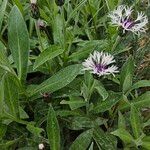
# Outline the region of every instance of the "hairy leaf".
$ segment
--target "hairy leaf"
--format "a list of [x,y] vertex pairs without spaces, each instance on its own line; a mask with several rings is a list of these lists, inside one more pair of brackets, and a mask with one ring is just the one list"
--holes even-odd
[[114,137],[111,135],[104,133],[104,131],[103,131],[99,128],[98,127],[94,129],[94,132],[93,137],[96,143],[99,148],[99,149],[103,150],[107,150],[105,149],[110,150],[115,150],[116,148],[116,141],[115,137]]
[[134,71],[134,62],[132,57],[130,56],[123,66],[121,72],[120,82],[121,84],[123,93],[127,92],[127,90],[129,90],[132,85],[132,79]]
[[50,147],[50,149],[55,150],[60,150],[60,130],[57,118],[56,119],[56,114],[52,106],[50,105],[47,118],[47,133],[49,141]]
[[80,150],[83,150],[87,149],[90,143],[91,143],[93,131],[91,128],[90,130],[88,130],[80,134],[72,144],[69,150],[78,150],[76,149]]
[[8,41],[10,49],[12,53],[13,58],[16,65],[17,69],[18,76],[21,81],[25,81],[27,73],[28,62],[29,48],[29,37],[26,25],[24,20],[22,16],[22,15],[17,7],[18,6],[13,6],[13,7],[10,13],[8,23]]
[[0,32],[1,30],[2,24],[5,12],[5,11],[7,4],[8,0],[3,0],[3,1],[0,8],[0,13],[1,11],[0,16]]
[[136,139],[139,138],[140,134],[141,136],[141,127],[140,114],[133,104],[131,105],[130,120],[130,121],[132,129],[134,136]]
[[59,55],[59,54],[63,53],[63,49],[59,48],[61,47],[55,46],[51,46],[45,50],[39,55],[35,61],[33,68],[34,69],[35,69],[47,61],[52,59]]
[[124,129],[118,129],[114,131],[113,130],[112,134],[118,136],[123,142],[128,143],[132,143],[134,140],[130,133]]
[[93,113],[97,113],[104,112],[110,109],[118,102],[119,102],[120,98],[121,99],[120,95],[112,93],[111,92],[106,100],[101,102],[96,105],[92,111]]
[[12,76],[8,74],[6,74],[3,79],[4,87],[4,100],[9,110],[9,114],[15,118],[19,118],[19,91],[18,87],[19,89],[18,83],[16,83],[16,81],[13,76]]
[[79,65],[71,65],[61,70],[51,77],[39,85],[32,91],[29,94],[29,96],[32,96],[36,94],[40,94],[40,92],[45,93],[43,92],[48,92],[52,93],[64,87],[72,81],[73,81],[73,80],[80,72],[81,66]]

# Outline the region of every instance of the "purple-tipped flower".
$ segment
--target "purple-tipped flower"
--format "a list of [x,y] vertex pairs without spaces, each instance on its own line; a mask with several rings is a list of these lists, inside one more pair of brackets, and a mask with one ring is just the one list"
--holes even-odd
[[107,75],[112,74],[114,76],[115,76],[114,73],[120,72],[117,69],[119,68],[114,65],[111,64],[114,63],[115,63],[114,57],[110,54],[102,52],[95,51],[93,52],[95,53],[91,54],[90,55],[82,64],[84,67],[83,71],[84,70],[89,70],[91,73],[96,74],[99,76]]
[[111,23],[116,26],[122,27],[123,28],[123,32],[128,31],[132,31],[134,33],[139,35],[141,32],[145,32],[146,31],[146,27],[145,27],[148,22],[148,20],[147,16],[143,13],[141,12],[140,14],[138,11],[137,15],[137,18],[135,19],[132,18],[132,11],[133,13],[132,7],[129,7],[125,5],[121,5],[119,6],[113,11],[109,14],[109,16],[111,19]]

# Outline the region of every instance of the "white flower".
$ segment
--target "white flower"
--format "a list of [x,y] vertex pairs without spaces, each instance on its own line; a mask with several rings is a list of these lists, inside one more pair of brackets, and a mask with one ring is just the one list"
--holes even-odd
[[29,1],[33,4],[36,4],[37,2],[37,0],[31,0]]
[[39,150],[43,150],[44,148],[44,144],[42,143],[38,145],[39,149]]
[[90,55],[82,64],[84,67],[83,71],[84,70],[89,70],[91,73],[96,74],[99,76],[112,74],[114,77],[114,73],[120,72],[117,69],[119,68],[114,65],[111,64],[114,63],[115,63],[114,57],[110,54],[102,52],[95,51],[93,52],[95,53],[91,54]]
[[135,19],[133,19],[132,15],[133,9],[132,11],[132,7],[129,7],[125,5],[121,5],[119,6],[113,11],[109,14],[109,16],[111,19],[111,23],[116,26],[119,26],[123,28],[123,32],[128,31],[132,31],[134,33],[139,35],[141,32],[145,32],[146,31],[146,27],[145,27],[148,22],[148,20],[147,16],[143,13],[141,12],[140,14],[138,11],[137,15],[137,18]]

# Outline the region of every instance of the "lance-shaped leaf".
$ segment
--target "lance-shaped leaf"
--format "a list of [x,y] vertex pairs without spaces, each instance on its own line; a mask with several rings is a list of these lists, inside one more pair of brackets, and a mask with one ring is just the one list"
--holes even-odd
[[3,115],[4,107],[4,88],[3,83],[4,82],[0,81],[0,119]]
[[1,3],[0,12],[1,12],[0,15],[0,32],[1,30],[2,24],[5,12],[5,10],[7,5],[7,1],[9,0],[5,0]]
[[131,143],[135,140],[134,139],[129,132],[124,129],[118,129],[114,131],[110,134],[112,134],[119,137],[123,142],[127,143]]
[[90,130],[88,130],[80,134],[72,144],[69,150],[78,150],[76,149],[80,150],[84,150],[87,149],[90,144],[92,139],[93,131],[91,128]]
[[122,91],[125,93],[131,88],[132,84],[132,79],[134,71],[134,61],[132,57],[130,56],[123,66],[121,72],[120,82],[122,87]]
[[92,111],[93,113],[97,113],[104,112],[112,108],[116,103],[120,101],[121,97],[119,94],[116,94],[112,92],[111,91],[108,97],[105,101],[103,101],[96,105]]
[[132,102],[130,103],[126,103],[120,107],[120,111],[121,109],[123,111],[124,109],[124,111],[130,108],[130,105],[132,104],[138,109],[140,109],[146,107],[150,107],[150,91],[148,91],[138,97],[132,100]]
[[119,110],[118,115],[118,128],[120,129],[124,128],[122,129],[126,129],[125,119],[121,112]]
[[10,49],[15,63],[16,64],[18,76],[21,81],[24,81],[26,77],[27,73],[28,62],[29,48],[29,37],[26,25],[21,13],[17,7],[18,6],[14,6],[11,11],[9,16],[8,25],[8,40]]
[[94,129],[94,134],[93,135],[94,141],[95,141],[97,145],[100,150],[115,150],[117,145],[116,138],[113,136],[109,134],[103,132],[105,131],[102,130],[98,127]]
[[107,99],[109,95],[102,83],[99,82],[95,80],[95,88],[100,95],[102,96],[103,100],[106,100]]
[[30,91],[29,96],[34,96],[32,95],[40,94],[40,92],[44,93],[45,92],[51,92],[51,93],[56,91],[64,87],[72,81],[73,81],[74,78],[80,73],[81,65],[77,65],[79,64],[75,65],[71,65],[61,70],[54,75],[48,79],[46,80],[35,88],[35,89],[32,90],[34,91]]
[[134,84],[133,85],[129,91],[139,88],[144,87],[149,87],[150,85],[150,80],[141,80],[139,81]]
[[130,121],[132,129],[134,136],[136,139],[140,137],[142,129],[141,131],[141,127],[140,114],[133,104],[132,103],[131,107],[130,116]]
[[[5,53],[6,48],[2,42],[0,42],[0,65],[1,71],[2,69],[4,73],[4,71],[6,71],[10,72],[14,74],[15,74],[14,70],[13,69],[9,63],[9,61]],[[0,74],[2,74],[2,71],[1,72],[0,70]]]
[[50,147],[51,150],[60,150],[60,130],[57,118],[56,119],[56,114],[52,106],[50,104],[47,120],[47,133],[49,141]]
[[3,79],[4,87],[4,101],[6,104],[8,108],[7,114],[8,112],[12,117],[17,118],[19,118],[19,92],[18,88],[19,86],[15,79],[14,78],[14,77],[9,74],[6,74]]
[[35,61],[34,67],[33,68],[35,69],[46,62],[46,61],[50,60],[54,58],[60,54],[63,53],[64,50],[61,48],[57,46],[51,46],[45,50],[39,55]]

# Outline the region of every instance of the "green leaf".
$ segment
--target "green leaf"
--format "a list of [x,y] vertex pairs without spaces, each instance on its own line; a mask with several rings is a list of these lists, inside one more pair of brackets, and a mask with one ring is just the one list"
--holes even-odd
[[95,128],[94,131],[93,137],[97,145],[100,150],[113,150],[117,149],[116,144],[117,144],[116,139],[116,138],[109,134],[104,133],[104,131],[99,128]]
[[22,15],[17,7],[18,6],[14,6],[11,11],[9,16],[8,25],[8,41],[10,49],[12,53],[13,58],[16,65],[17,69],[18,76],[21,81],[25,81],[27,73],[28,62],[29,48],[29,37],[26,25],[22,16]]
[[4,142],[2,142],[1,141],[0,146],[2,150],[7,150],[12,148],[14,144],[18,143],[20,140],[20,138],[18,138],[16,139]]
[[92,142],[88,150],[94,150],[94,143]]
[[22,14],[24,12],[22,4],[19,0],[13,0],[15,4],[19,9],[21,12]]
[[92,86],[94,81],[92,74],[88,71],[85,71],[84,76],[85,83],[89,90],[90,89],[91,89]]
[[145,136],[142,140],[142,147],[146,149],[146,150],[150,150],[150,136]]
[[104,112],[110,109],[118,102],[119,102],[120,98],[121,99],[120,95],[112,93],[111,92],[106,100],[101,102],[96,105],[92,111],[93,113],[97,113]]
[[6,48],[5,47],[0,41],[0,68],[11,73],[15,74],[15,73],[10,64],[9,65],[9,61],[5,53]]
[[43,92],[48,92],[52,93],[64,87],[70,83],[70,82],[74,80],[76,76],[80,73],[81,65],[71,65],[61,70],[51,77],[36,87],[35,88],[33,91],[30,91],[29,96],[34,96],[32,95],[40,94],[40,92],[45,93]]
[[122,88],[123,93],[125,93],[131,88],[132,84],[132,79],[134,71],[134,62],[132,56],[130,56],[123,66],[121,72],[120,81]]
[[1,11],[0,16],[0,32],[1,30],[2,24],[5,12],[8,0],[3,0],[3,1],[0,8],[0,13]]
[[150,126],[150,119],[147,120],[147,121],[143,123],[143,128],[148,127],[146,126]]
[[107,41],[105,40],[93,40],[91,41],[84,41],[84,44],[83,42],[82,47],[78,48],[77,52],[75,52],[71,55],[69,57],[70,60],[79,60],[85,58],[97,47],[99,47],[96,49],[105,49],[103,48],[107,45]]
[[132,104],[138,109],[140,109],[146,107],[150,107],[150,91],[148,91],[146,92],[140,96],[132,100],[133,102],[132,101],[129,105],[129,103],[124,104],[121,108],[120,106],[120,110],[125,110],[130,108],[131,103]]
[[37,150],[37,146],[33,147],[30,147],[26,146],[24,147],[19,148],[16,150]]
[[7,126],[3,124],[0,122],[0,139],[1,141],[3,137],[4,137],[7,130]]
[[0,118],[3,117],[4,105],[4,86],[2,81],[0,81]]
[[134,84],[133,85],[130,90],[130,91],[135,89],[143,87],[147,87],[150,86],[150,80],[141,80],[139,81]]
[[81,112],[77,110],[77,111],[63,110],[58,110],[60,111],[56,111],[56,115],[62,117],[75,116],[79,116],[83,113]]
[[102,83],[98,82],[96,82],[96,84],[94,88],[96,89],[98,93],[102,96],[103,100],[106,100],[109,95]]
[[50,147],[50,149],[55,150],[60,150],[60,130],[57,118],[56,119],[56,114],[52,106],[50,105],[48,114],[47,119],[47,133],[49,141]]
[[141,127],[140,114],[136,108],[135,108],[133,104],[131,106],[130,117],[130,121],[132,129],[134,136],[136,139],[140,137],[141,133]]
[[137,98],[135,99],[133,103],[136,108],[150,107],[150,91],[148,91],[146,92]]
[[146,149],[146,150],[150,150],[150,141],[148,142],[142,142],[142,147]]
[[68,123],[69,129],[74,130],[81,130],[85,128],[93,128],[93,127],[102,125],[106,123],[107,121],[107,120],[103,118],[97,117],[92,116],[91,118],[83,116],[75,116],[67,118],[69,119]]
[[121,112],[119,110],[118,116],[119,114],[118,123],[118,128],[121,129],[125,129],[126,128],[125,119]]
[[64,35],[63,30],[63,19],[64,19],[61,15],[57,13],[57,14],[54,19],[53,26],[53,31],[54,43],[57,44],[59,43],[61,46],[64,42],[64,37],[63,33]]
[[26,119],[29,118],[28,114],[24,111],[22,107],[19,107],[20,118],[22,119]]
[[46,62],[46,61],[50,60],[63,53],[64,50],[57,46],[51,46],[45,50],[39,55],[35,61],[33,68],[34,69],[35,69]]
[[3,79],[4,87],[4,100],[9,110],[9,114],[12,114],[10,115],[16,118],[19,118],[19,86],[18,84],[14,78],[14,77],[9,74],[6,74]]
[[119,137],[123,142],[128,143],[132,143],[134,140],[130,133],[124,129],[118,129],[110,133],[112,134]]
[[39,137],[41,136],[41,132],[44,130],[41,128],[35,127],[35,126],[29,123],[29,125],[28,123],[26,127],[28,131],[29,130],[33,135],[34,133],[34,136]]
[[82,8],[85,4],[87,0],[81,0],[79,4],[77,4],[77,5],[73,11],[69,14],[68,19],[66,23],[66,27],[67,26],[71,19],[71,18],[75,18],[73,17],[81,10],[79,9],[83,9]]
[[69,96],[70,100],[69,101],[63,100],[59,103],[62,104],[68,104],[70,106],[71,110],[73,110],[79,108],[83,106],[85,106],[86,103],[82,98],[73,96]]
[[69,150],[86,150],[89,146],[91,142],[93,133],[93,130],[91,129],[89,130],[88,130],[80,134],[75,140],[72,144]]

